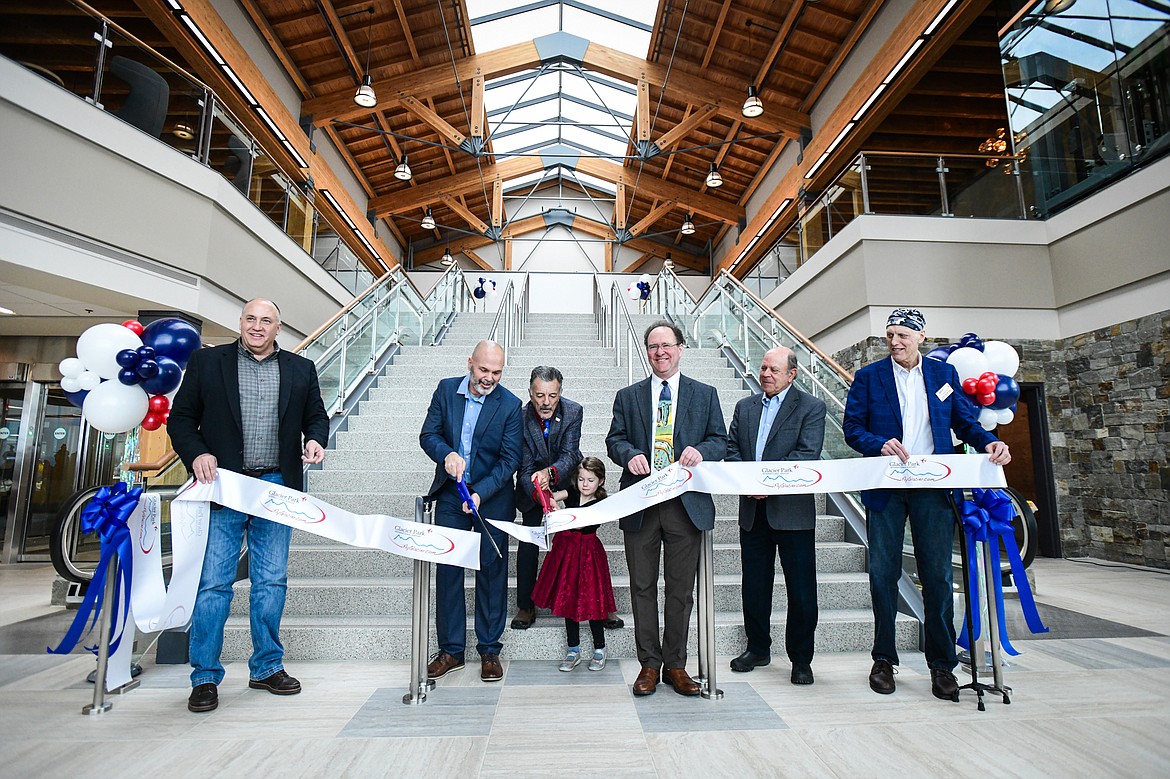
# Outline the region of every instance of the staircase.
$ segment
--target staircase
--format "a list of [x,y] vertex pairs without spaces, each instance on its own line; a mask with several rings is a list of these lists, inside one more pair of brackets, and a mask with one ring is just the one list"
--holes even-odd
[[[460,313],[440,347],[406,347],[386,370],[339,435],[322,468],[308,473],[308,491],[325,501],[358,514],[381,513],[413,520],[415,499],[429,487],[435,467],[418,446],[418,434],[437,381],[464,372],[472,349],[490,330],[493,314]],[[288,660],[403,659],[409,658],[413,561],[383,552],[345,547],[294,529],[289,565],[289,587],[281,635]],[[562,394],[584,406],[581,452],[601,458],[607,467],[607,490],[616,491],[620,470],[606,457],[605,444],[615,392],[626,384],[627,368],[614,366],[614,351],[603,349],[596,337],[597,325],[591,314],[532,314],[525,341],[511,349],[501,384],[526,401],[529,373],[536,364],[554,365],[566,376]],[[872,624],[864,548],[844,541],[843,519],[821,514],[817,527],[817,559],[820,618],[815,644],[818,652],[867,650],[872,644]],[[718,654],[736,656],[746,646],[742,625],[736,496],[715,496],[717,520],[714,535],[716,645]],[[635,658],[628,576],[620,529],[609,522],[598,533],[607,551],[618,609],[628,627],[606,633],[610,657]],[[683,373],[718,388],[726,423],[747,391],[717,350],[689,348],[682,357]],[[563,619],[542,614],[528,631],[504,630],[504,655],[512,659],[560,659],[564,648]],[[245,582],[239,582],[225,636],[224,659],[243,660],[251,653]],[[782,654],[785,588],[778,571],[774,602],[773,637]],[[907,649],[916,645],[917,625],[911,618],[899,616],[898,645]],[[473,573],[467,573],[468,648],[474,648]],[[509,558],[510,578],[508,623],[515,612],[515,540]],[[656,317],[635,317],[635,327],[643,328]],[[691,629],[692,655],[697,631]]]

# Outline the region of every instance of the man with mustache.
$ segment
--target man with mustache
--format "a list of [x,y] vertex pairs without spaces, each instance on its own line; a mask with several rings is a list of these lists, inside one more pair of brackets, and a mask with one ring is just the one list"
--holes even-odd
[[[554,492],[568,487],[575,467],[582,459],[580,444],[583,410],[580,404],[561,396],[563,375],[557,368],[539,365],[531,372],[529,393],[530,399],[522,411],[523,443],[520,467],[516,485],[516,503],[526,526],[537,526],[541,524],[544,509],[533,497],[534,489],[545,489]],[[532,595],[537,573],[538,551],[534,544],[520,543],[517,550],[517,614],[510,624],[513,629],[525,630],[534,623],[536,616]]]
[[[421,448],[436,464],[435,476],[427,495],[436,501],[436,523],[443,527],[490,533],[496,544],[481,540],[480,569],[476,572],[475,623],[482,681],[501,681],[504,673],[499,658],[507,608],[507,535],[493,527],[473,520],[470,507],[460,499],[457,483],[463,480],[481,517],[511,521],[515,514],[513,478],[521,457],[521,406],[518,397],[499,385],[504,365],[504,351],[497,342],[480,341],[468,359],[468,374],[441,380],[432,397],[419,438]],[[438,564],[436,591],[436,622],[439,650],[428,666],[428,679],[438,679],[465,666],[466,620],[463,567]]]

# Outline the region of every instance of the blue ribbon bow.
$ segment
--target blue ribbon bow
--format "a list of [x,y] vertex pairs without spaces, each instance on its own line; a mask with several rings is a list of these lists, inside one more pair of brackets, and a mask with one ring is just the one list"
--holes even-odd
[[[48,653],[69,654],[77,646],[83,635],[91,631],[96,624],[103,605],[106,577],[111,575],[111,563],[116,552],[118,557],[117,567],[112,573],[116,578],[110,628],[110,655],[115,653],[124,634],[130,604],[129,600],[132,578],[132,555],[131,536],[127,523],[140,500],[143,488],[128,489],[126,484],[121,482],[111,487],[102,487],[83,509],[81,515],[81,527],[84,534],[98,533],[100,538],[100,558],[77,615],[60,644],[55,648],[47,648]],[[96,646],[87,650],[96,652]]]
[[[967,538],[968,570],[968,591],[971,596],[971,640],[978,639],[981,633],[976,542],[986,542],[990,550],[992,562],[987,574],[993,583],[997,607],[1000,643],[1007,653],[1014,656],[1020,654],[1011,644],[1007,635],[999,551],[1001,540],[1008,555],[1011,573],[1017,587],[1025,620],[1033,635],[1050,631],[1041,620],[1019,551],[1012,522],[1014,511],[1010,497],[999,489],[973,489],[973,500],[963,502],[960,507],[961,522]],[[958,638],[958,645],[971,652],[968,639],[967,618],[965,614],[963,628]]]

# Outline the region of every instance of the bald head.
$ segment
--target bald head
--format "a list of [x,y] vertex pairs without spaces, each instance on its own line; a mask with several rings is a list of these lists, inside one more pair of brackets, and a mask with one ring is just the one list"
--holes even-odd
[[779,346],[767,351],[761,361],[759,376],[759,381],[761,388],[768,397],[772,397],[785,390],[791,385],[797,374],[797,358],[794,352],[787,347]]
[[257,298],[246,303],[242,311],[240,321],[240,333],[242,345],[258,358],[264,358],[275,350],[275,340],[281,329],[280,314],[279,309],[272,300]]
[[495,341],[483,340],[477,344],[468,360],[468,368],[470,375],[470,392],[476,396],[485,396],[491,393],[498,384],[501,378],[504,365],[504,349]]

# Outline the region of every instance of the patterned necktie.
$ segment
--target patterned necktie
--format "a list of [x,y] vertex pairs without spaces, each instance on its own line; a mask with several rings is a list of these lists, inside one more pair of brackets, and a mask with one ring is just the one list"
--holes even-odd
[[652,461],[652,466],[655,471],[666,469],[675,459],[674,454],[673,432],[674,410],[669,383],[664,379],[655,412],[655,422]]

